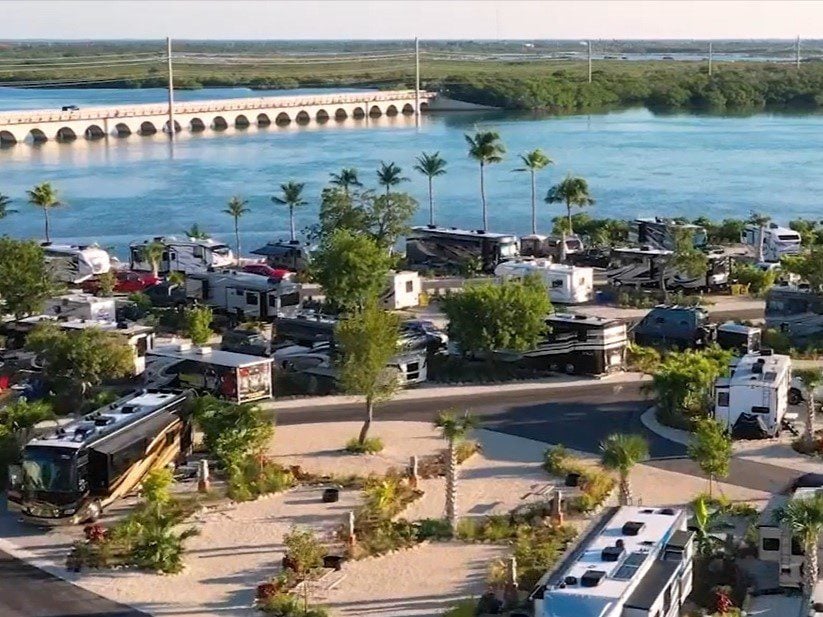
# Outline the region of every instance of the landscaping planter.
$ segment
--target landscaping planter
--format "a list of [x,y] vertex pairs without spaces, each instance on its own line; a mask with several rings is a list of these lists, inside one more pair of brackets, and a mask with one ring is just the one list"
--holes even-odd
[[570,472],[566,474],[565,482],[565,486],[570,487],[579,487],[581,478],[581,473],[577,472]]
[[339,501],[339,489],[335,488],[328,488],[323,491],[322,496],[322,503],[334,503]]
[[344,557],[339,555],[327,555],[323,557],[323,566],[326,568],[330,568],[336,571],[340,571],[342,569],[342,565],[344,561]]

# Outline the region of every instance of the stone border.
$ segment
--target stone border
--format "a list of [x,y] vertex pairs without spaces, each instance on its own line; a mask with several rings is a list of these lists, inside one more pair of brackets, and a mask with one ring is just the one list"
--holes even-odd
[[689,432],[681,429],[676,429],[662,425],[656,418],[657,407],[654,406],[649,408],[641,414],[640,419],[641,423],[650,431],[663,438],[683,445],[689,445],[691,440]]

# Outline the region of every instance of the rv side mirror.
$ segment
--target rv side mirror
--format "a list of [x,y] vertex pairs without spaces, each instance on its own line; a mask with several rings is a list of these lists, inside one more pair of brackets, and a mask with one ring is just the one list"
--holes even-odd
[[8,473],[9,487],[13,490],[20,489],[23,485],[23,475],[22,466],[18,465],[8,465]]

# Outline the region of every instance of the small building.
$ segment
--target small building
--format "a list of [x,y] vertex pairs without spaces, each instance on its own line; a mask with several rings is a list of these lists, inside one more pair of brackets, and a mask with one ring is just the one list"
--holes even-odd
[[393,310],[416,307],[420,302],[420,296],[422,289],[421,279],[419,273],[410,271],[396,271],[388,274],[387,288],[380,298],[382,306],[389,310]]
[[534,617],[676,617],[692,588],[694,546],[694,533],[687,530],[687,515],[683,509],[623,506],[609,511],[589,531],[555,569],[542,577],[529,597],[534,601]]
[[592,301],[594,289],[593,268],[552,263],[547,260],[539,259],[537,260],[521,260],[501,262],[494,270],[494,274],[504,280],[514,279],[519,280],[531,275],[539,277],[544,283],[547,289],[550,299],[553,303],[568,304],[577,304]]

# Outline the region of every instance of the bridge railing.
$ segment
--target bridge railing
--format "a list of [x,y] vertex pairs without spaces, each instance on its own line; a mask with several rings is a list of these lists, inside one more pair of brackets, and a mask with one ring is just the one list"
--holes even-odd
[[[325,95],[283,96],[235,99],[223,99],[180,102],[174,104],[174,113],[181,114],[214,113],[263,109],[291,108],[309,106],[347,104],[365,104],[390,101],[414,99],[415,90],[399,91],[365,92],[348,92]],[[0,112],[0,126],[7,125],[52,122],[63,122],[155,116],[168,114],[168,104],[153,103],[118,106],[84,108],[76,111],[26,110]],[[433,98],[436,93],[420,91],[420,99],[427,100]]]

